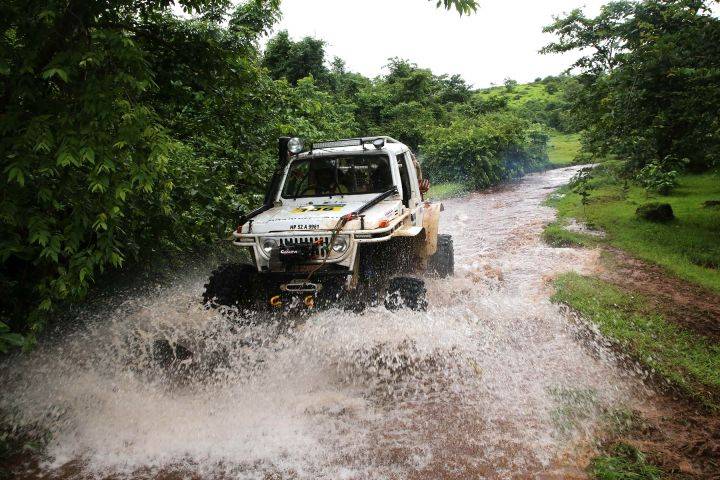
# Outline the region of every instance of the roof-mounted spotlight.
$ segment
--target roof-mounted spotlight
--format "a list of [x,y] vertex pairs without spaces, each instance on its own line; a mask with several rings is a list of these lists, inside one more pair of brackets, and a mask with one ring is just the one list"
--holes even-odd
[[377,150],[378,148],[378,150],[384,147],[385,145],[385,139],[383,138],[378,138],[374,140],[373,139],[372,143]]
[[303,141],[300,138],[294,137],[288,141],[287,147],[288,145],[288,150],[291,154],[296,155],[303,151],[304,145]]

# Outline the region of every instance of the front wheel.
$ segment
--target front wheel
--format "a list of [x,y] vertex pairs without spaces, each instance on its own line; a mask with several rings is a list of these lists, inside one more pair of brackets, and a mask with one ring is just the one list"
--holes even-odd
[[229,263],[220,266],[212,272],[208,282],[205,286],[205,291],[203,295],[203,302],[212,306],[235,306],[242,309],[252,309],[257,308],[261,294],[264,290],[262,287],[263,283],[257,270],[254,266],[247,264]]
[[423,311],[427,309],[426,290],[424,281],[420,279],[409,277],[395,277],[390,280],[385,301],[385,307],[389,310],[397,310],[404,307],[417,311]]
[[439,234],[437,240],[437,251],[428,260],[428,269],[431,274],[442,278],[452,276],[454,273],[454,250],[453,239],[451,235],[443,234]]

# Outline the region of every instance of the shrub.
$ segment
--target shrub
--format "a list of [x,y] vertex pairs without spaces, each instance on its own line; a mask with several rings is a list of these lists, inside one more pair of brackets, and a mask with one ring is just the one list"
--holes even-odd
[[478,189],[485,188],[507,179],[514,178],[528,172],[538,170],[547,165],[547,146],[548,136],[541,127],[530,123],[516,115],[508,113],[493,113],[473,119],[457,119],[446,127],[437,127],[429,131],[427,142],[420,146],[424,164],[428,172],[439,181],[463,181]]
[[589,198],[592,192],[597,186],[589,181],[593,178],[593,171],[592,167],[586,167],[579,170],[570,180],[569,185],[572,191],[580,196],[583,207],[589,203]]
[[677,186],[677,179],[688,160],[678,161],[674,156],[667,156],[661,161],[655,161],[647,164],[637,173],[636,180],[649,192],[655,192],[664,195],[669,195]]

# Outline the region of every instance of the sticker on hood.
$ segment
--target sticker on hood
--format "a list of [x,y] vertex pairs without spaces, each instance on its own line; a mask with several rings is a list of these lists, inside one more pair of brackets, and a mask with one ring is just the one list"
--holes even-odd
[[293,209],[291,213],[297,213],[320,212],[327,212],[340,211],[347,204],[321,204],[317,205],[309,204]]

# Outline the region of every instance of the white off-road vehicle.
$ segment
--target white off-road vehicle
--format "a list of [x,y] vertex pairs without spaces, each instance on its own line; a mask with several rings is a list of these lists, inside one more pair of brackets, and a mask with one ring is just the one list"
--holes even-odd
[[213,272],[206,287],[204,300],[213,304],[255,309],[265,307],[313,307],[347,301],[353,308],[382,300],[389,309],[403,307],[423,310],[426,306],[424,281],[416,275],[425,272],[439,276],[452,276],[454,265],[452,237],[438,234],[439,213],[443,210],[442,204],[425,201],[423,196],[428,184],[408,146],[386,136],[315,143],[305,150],[300,139],[283,137],[279,141],[279,163],[267,192],[263,206],[244,216],[233,235],[233,244],[250,249],[254,264],[226,263]]

